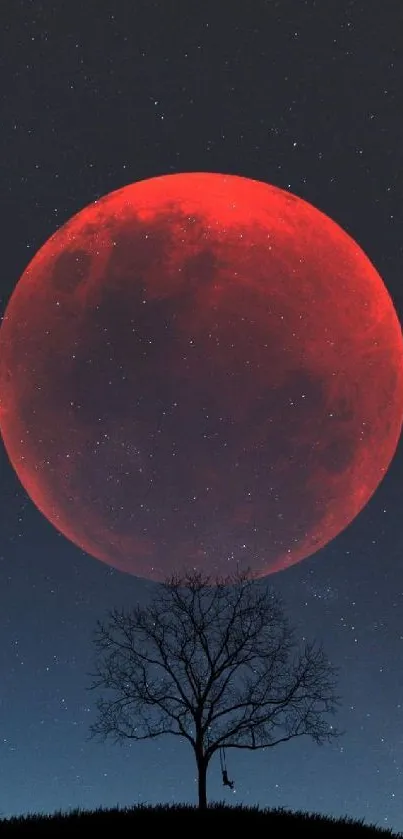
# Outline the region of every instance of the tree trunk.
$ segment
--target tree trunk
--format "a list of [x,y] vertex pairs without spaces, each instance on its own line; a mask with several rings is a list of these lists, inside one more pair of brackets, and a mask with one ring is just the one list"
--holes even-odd
[[198,775],[198,795],[199,809],[207,809],[207,794],[206,790],[207,770],[207,761],[203,758],[197,759]]

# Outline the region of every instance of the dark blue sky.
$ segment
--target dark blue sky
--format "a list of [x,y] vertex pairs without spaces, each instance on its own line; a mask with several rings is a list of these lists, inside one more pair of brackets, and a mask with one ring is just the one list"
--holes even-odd
[[[3,309],[26,264],[57,227],[94,199],[128,183],[156,175],[184,171],[215,171],[244,175],[293,191],[327,213],[356,239],[382,275],[401,317],[403,124],[401,118],[403,63],[398,35],[403,15],[396,3],[259,2],[247,9],[245,4],[191,4],[183,2],[59,3],[16,2],[4,2],[0,50],[2,87],[0,136],[2,244],[1,302]],[[194,801],[196,792],[193,758],[185,743],[169,740],[122,747],[87,742],[93,697],[86,689],[91,665],[91,634],[96,620],[115,605],[146,601],[152,584],[115,571],[79,551],[50,526],[26,496],[1,449],[0,476],[1,671],[0,810],[4,814],[150,801]],[[237,788],[230,801],[279,805],[361,817],[402,830],[403,692],[401,653],[403,647],[401,489],[403,462],[400,448],[385,480],[358,519],[329,546],[301,564],[270,578],[303,636],[320,638],[339,670],[343,705],[338,722],[347,734],[336,744],[319,748],[307,740],[255,754],[231,753],[228,766]],[[216,764],[210,772],[210,797],[224,797]]]

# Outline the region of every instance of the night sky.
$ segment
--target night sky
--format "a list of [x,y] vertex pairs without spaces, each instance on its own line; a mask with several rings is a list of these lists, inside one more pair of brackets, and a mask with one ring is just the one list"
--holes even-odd
[[[403,68],[399,31],[403,16],[395,2],[274,2],[202,4],[185,2],[51,3],[4,1],[0,49],[3,258],[0,292],[2,311],[29,261],[52,234],[76,212],[108,192],[153,176],[186,172],[222,172],[259,180],[290,191],[329,215],[357,241],[383,277],[401,320],[403,310],[401,283],[402,240],[403,124],[401,119]],[[2,447],[0,475],[1,514],[0,549],[2,643],[0,813],[6,814],[119,804],[196,801],[194,758],[186,743],[168,737],[155,742],[118,746],[87,741],[94,697],[87,690],[92,662],[91,636],[96,620],[112,607],[146,602],[155,584],[109,567],[78,549],[48,523],[26,495]],[[403,679],[400,659],[403,646],[400,490],[403,466],[401,445],[385,478],[365,509],[343,533],[312,557],[267,579],[283,597],[288,615],[303,637],[320,639],[334,664],[340,668],[340,692],[344,701],[336,722],[346,733],[337,743],[319,748],[307,739],[254,754],[231,751],[227,766],[236,783],[235,795],[222,790],[218,760],[211,765],[208,790],[210,798],[239,803],[313,810],[332,815],[348,815],[403,830]],[[234,538],[227,528],[222,536],[223,550],[231,553]]]

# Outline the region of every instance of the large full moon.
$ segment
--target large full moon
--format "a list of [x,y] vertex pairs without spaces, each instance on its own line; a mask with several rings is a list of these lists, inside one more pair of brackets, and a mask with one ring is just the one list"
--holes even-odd
[[249,566],[258,577],[283,569],[318,551],[347,527],[374,494],[395,453],[403,417],[403,349],[401,329],[391,300],[377,271],[356,242],[327,216],[296,196],[270,185],[237,176],[206,173],[187,173],[150,178],[117,190],[82,210],[52,236],[32,259],[11,297],[0,331],[0,426],[8,456],[30,498],[59,531],[94,557],[125,572],[157,580],[187,568],[223,574]]

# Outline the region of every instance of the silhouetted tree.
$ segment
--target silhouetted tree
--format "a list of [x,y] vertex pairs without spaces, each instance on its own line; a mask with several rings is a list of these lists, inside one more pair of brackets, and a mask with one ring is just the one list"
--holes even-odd
[[338,736],[340,732],[327,721],[338,705],[335,670],[329,663],[321,647],[312,642],[299,645],[286,617],[280,599],[264,584],[254,581],[248,572],[221,581],[196,573],[181,578],[172,577],[158,587],[149,605],[129,611],[113,610],[104,623],[98,622],[94,640],[96,649],[96,668],[91,689],[101,689],[96,722],[91,727],[91,736],[112,737],[117,741],[124,739],[143,740],[170,734],[186,739],[193,749],[197,765],[199,808],[207,807],[206,783],[208,764],[219,749],[262,749],[306,735],[319,744]]

